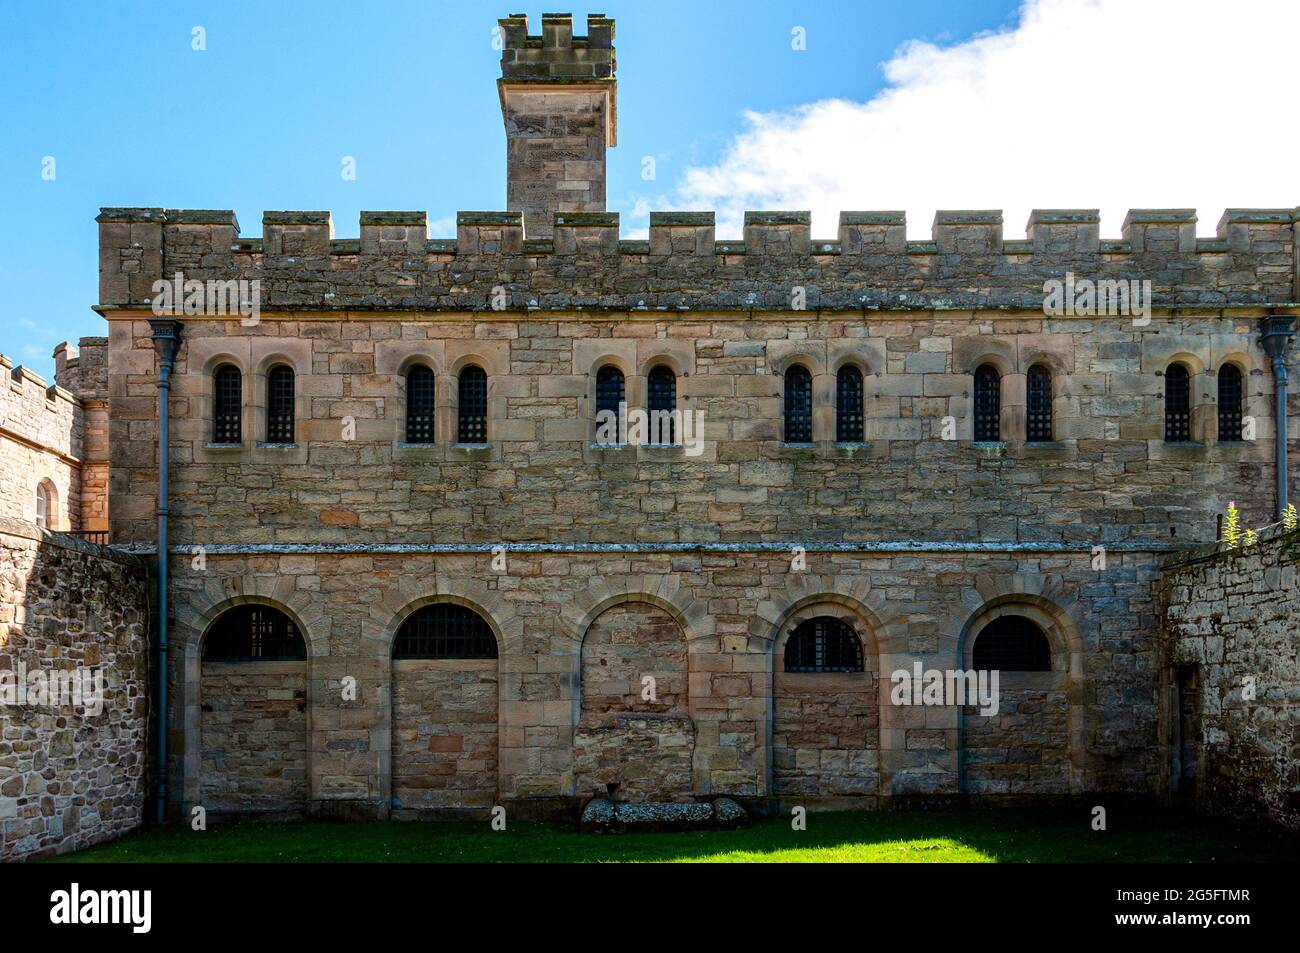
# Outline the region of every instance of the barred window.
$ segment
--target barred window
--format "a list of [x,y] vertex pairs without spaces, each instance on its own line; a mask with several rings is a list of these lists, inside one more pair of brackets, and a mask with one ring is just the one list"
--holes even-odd
[[651,442],[676,445],[675,421],[672,415],[676,408],[675,373],[665,365],[658,365],[651,370],[647,378],[648,400],[648,410],[650,414]]
[[1218,442],[1240,442],[1243,438],[1243,385],[1241,372],[1235,365],[1225,364],[1219,369],[1217,383],[1218,415]]
[[435,377],[433,372],[427,365],[415,364],[408,370],[406,378],[406,442],[412,444],[432,444],[434,440],[435,388]]
[[844,672],[852,673],[865,671],[861,643],[850,625],[834,617],[818,617],[799,624],[786,642],[784,657],[784,670],[788,672],[817,673]]
[[975,407],[974,438],[975,442],[994,442],[1000,440],[1000,374],[993,364],[983,364],[976,371],[974,379],[975,389]]
[[836,419],[836,441],[842,443],[851,443],[862,442],[864,437],[863,388],[863,377],[861,371],[853,365],[845,365],[839,369],[837,376]]
[[436,603],[417,610],[404,621],[394,642],[393,659],[494,659],[498,657],[495,635],[485,620],[470,608],[449,603]]
[[1051,671],[1051,651],[1046,635],[1033,621],[1021,616],[1001,616],[989,623],[978,635],[973,648],[973,668],[977,670],[1026,671]]
[[610,365],[605,365],[600,368],[597,374],[596,389],[596,412],[610,411],[617,416],[621,404],[625,399],[625,380],[622,371],[617,367]]
[[293,443],[295,436],[295,380],[294,371],[286,365],[275,365],[268,374],[267,439],[268,443]]
[[1165,373],[1165,441],[1170,442],[1190,442],[1190,383],[1188,369],[1183,364],[1170,364]]
[[241,421],[242,407],[242,372],[232,364],[224,364],[217,369],[214,376],[214,419],[213,442],[220,444],[236,444],[242,441]]
[[1053,438],[1052,413],[1052,389],[1050,368],[1042,364],[1034,364],[1029,370],[1027,377],[1027,428],[1026,439],[1030,442],[1050,442]]
[[487,376],[482,368],[475,366],[468,366],[461,371],[459,378],[459,399],[458,442],[462,444],[482,444],[487,442]]
[[784,442],[789,443],[807,443],[812,441],[812,382],[810,373],[805,367],[796,364],[787,369],[785,376],[784,417]]
[[219,617],[203,644],[203,660],[229,662],[302,660],[306,658],[305,642],[295,623],[286,614],[272,607],[260,605],[242,605],[229,610]]

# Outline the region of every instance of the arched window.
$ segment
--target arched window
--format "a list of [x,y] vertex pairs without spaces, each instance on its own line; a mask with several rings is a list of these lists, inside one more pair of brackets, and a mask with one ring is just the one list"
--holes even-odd
[[801,365],[796,364],[789,367],[785,373],[784,416],[784,442],[789,443],[808,443],[812,441],[812,380],[809,371]]
[[975,401],[974,440],[978,442],[995,442],[1000,440],[1000,374],[993,364],[983,364],[978,367],[974,375]]
[[279,364],[270,369],[267,380],[267,443],[290,444],[295,441],[295,377],[293,369],[287,365]]
[[1240,442],[1243,438],[1243,395],[1242,376],[1240,371],[1234,364],[1225,364],[1219,369],[1217,383],[1218,423],[1218,442]]
[[1021,616],[1000,616],[983,628],[977,637],[973,649],[973,669],[980,670],[1021,671],[1051,671],[1051,651],[1046,635],[1032,620]]
[[862,442],[864,438],[863,377],[861,371],[853,365],[845,365],[838,370],[837,377],[836,413],[836,441],[842,443],[853,443]]
[[1190,440],[1190,383],[1188,370],[1184,365],[1176,363],[1170,365],[1165,372],[1165,441],[1170,442],[1186,442]]
[[230,609],[219,618],[204,641],[203,660],[225,662],[302,660],[306,658],[306,648],[304,639],[293,620],[277,609],[262,605],[242,605]]
[[434,443],[435,383],[434,373],[427,365],[415,364],[408,371],[406,377],[406,442],[412,444],[430,444]]
[[235,365],[224,364],[217,369],[214,376],[214,405],[213,442],[219,444],[239,444],[242,440],[241,420],[242,410],[242,373]]
[[784,657],[784,671],[789,672],[819,673],[834,672],[864,672],[864,663],[861,643],[850,625],[834,617],[819,617],[801,622],[786,642]]
[[37,485],[36,496],[36,525],[41,529],[49,529],[52,521],[53,511],[51,496],[44,481]]
[[1053,438],[1052,413],[1052,389],[1050,368],[1043,364],[1034,364],[1029,370],[1027,377],[1027,395],[1026,438],[1028,442],[1050,442]]
[[625,399],[625,380],[622,371],[613,365],[604,365],[598,370],[596,384],[596,412],[598,416],[603,411],[608,411],[616,415]]
[[676,397],[675,374],[668,366],[658,365],[650,371],[647,380],[647,408],[649,412],[650,442],[660,444],[675,445],[676,437],[674,413],[676,409]]
[[458,442],[462,444],[482,444],[487,442],[487,375],[481,367],[471,365],[463,369],[459,374]]
[[498,657],[497,643],[492,629],[484,619],[471,609],[453,603],[436,603],[417,610],[404,621],[394,641],[393,659],[494,659]]

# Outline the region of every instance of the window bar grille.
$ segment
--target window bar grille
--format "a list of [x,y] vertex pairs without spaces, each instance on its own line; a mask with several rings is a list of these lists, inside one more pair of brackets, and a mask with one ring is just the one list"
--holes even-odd
[[836,436],[837,442],[846,443],[862,442],[864,438],[863,397],[863,380],[861,372],[855,367],[847,366],[840,369],[837,378]]
[[430,444],[434,442],[435,382],[433,371],[425,365],[416,365],[409,370],[407,377],[407,396],[406,442],[413,444]]
[[811,385],[811,376],[803,366],[795,365],[788,369],[785,376],[784,410],[785,414],[784,437],[785,443],[808,443],[812,441],[811,412],[812,408]]
[[483,444],[487,442],[487,375],[480,367],[466,367],[461,373],[459,381],[459,401],[458,442],[464,444]]

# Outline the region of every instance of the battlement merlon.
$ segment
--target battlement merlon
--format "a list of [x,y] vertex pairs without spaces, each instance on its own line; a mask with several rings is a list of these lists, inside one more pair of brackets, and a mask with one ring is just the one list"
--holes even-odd
[[504,310],[669,311],[790,311],[793,288],[802,288],[808,310],[1040,310],[1046,282],[1072,273],[1078,279],[1150,281],[1152,308],[1295,308],[1300,299],[1300,209],[1228,209],[1212,238],[1196,236],[1196,213],[1188,209],[1134,209],[1125,218],[1120,239],[1101,239],[1097,209],[1034,209],[1024,239],[1004,238],[1001,211],[938,211],[929,241],[909,241],[902,211],[842,212],[835,239],[813,240],[808,211],[746,212],[742,241],[717,240],[713,212],[652,212],[647,240],[620,239],[618,213],[592,210],[555,211],[545,237],[535,236],[527,211],[459,212],[455,237],[429,237],[426,212],[362,212],[359,239],[336,240],[329,211],[265,212],[262,238],[242,238],[232,211],[105,208],[100,216],[100,311],[149,307],[159,280],[259,281],[261,311],[467,311]]

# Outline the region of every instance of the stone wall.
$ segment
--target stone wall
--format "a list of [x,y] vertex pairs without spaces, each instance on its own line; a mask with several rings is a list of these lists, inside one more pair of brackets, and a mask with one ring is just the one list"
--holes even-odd
[[37,487],[44,483],[53,504],[49,511],[48,528],[59,530],[81,529],[81,459],[83,451],[83,419],[81,402],[74,394],[60,386],[47,386],[45,380],[22,365],[15,367],[7,357],[0,355],[0,470],[5,476],[0,482],[0,516],[35,524],[37,509]]
[[[1172,564],[1164,579],[1166,649],[1171,667],[1162,739],[1175,769],[1164,778],[1166,790],[1208,812],[1269,822],[1300,831],[1300,739],[1296,719],[1300,664],[1297,645],[1300,629],[1300,591],[1297,587],[1297,567],[1300,562],[1300,536],[1293,532],[1274,536],[1257,545]],[[1178,717],[1186,701],[1191,716]]]
[[38,704],[30,693],[26,703],[0,706],[0,859],[9,860],[66,852],[120,836],[139,826],[146,797],[148,656],[148,594],[146,572],[140,560],[64,537],[43,534],[27,523],[0,518],[0,672],[38,672],[101,672],[104,703],[78,706]]
[[397,660],[393,662],[392,800],[394,817],[417,816],[423,811],[485,810],[496,803],[498,775],[498,706],[499,684],[496,660]]
[[303,814],[307,807],[308,777],[308,745],[307,666],[305,662],[283,661],[247,662],[207,662],[202,662],[200,739],[203,783],[201,803],[211,813],[270,813],[290,816]]

